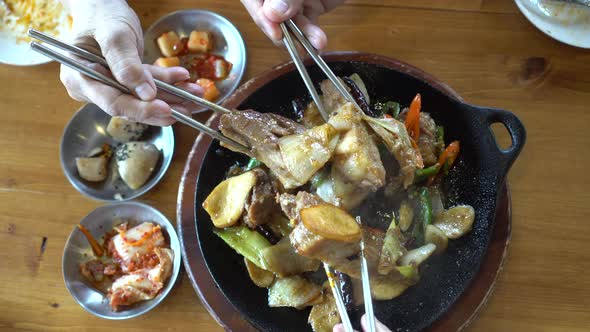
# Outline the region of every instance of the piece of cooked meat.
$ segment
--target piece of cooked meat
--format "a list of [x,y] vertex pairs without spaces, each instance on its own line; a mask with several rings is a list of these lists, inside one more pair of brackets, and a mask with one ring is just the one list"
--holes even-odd
[[404,123],[392,118],[384,118],[382,119],[367,119],[367,123],[375,133],[379,136],[389,152],[393,154],[399,165],[404,187],[405,189],[413,183],[416,169],[423,167],[422,160],[413,146],[409,135],[405,127]]
[[[442,147],[438,144],[436,134],[436,123],[428,113],[422,112],[420,114],[420,136],[417,143],[425,166],[427,167],[435,164],[438,160],[438,156],[442,151]],[[400,119],[404,121],[408,113],[403,111],[400,115]]]
[[[330,80],[326,79],[320,83],[320,88],[322,92],[322,99],[323,105],[327,112],[330,113],[336,111],[340,107],[348,101],[343,97]],[[347,84],[340,78],[338,78],[348,91],[351,91]]]
[[336,114],[328,121],[331,125],[341,132],[341,137],[335,150],[332,164],[335,169],[353,184],[371,191],[375,191],[380,188],[385,184],[385,169],[381,160],[378,149],[374,141],[369,134],[360,114],[351,103],[346,103],[339,108]]
[[300,221],[299,213],[302,209],[325,203],[320,197],[303,191],[301,191],[295,196],[286,193],[280,196],[281,206],[291,219],[297,221],[297,225],[291,233],[290,238],[291,243],[299,255],[321,260],[329,264],[341,264],[345,263],[346,258],[359,252],[359,241],[347,242],[328,239],[312,232],[305,227],[304,223]]
[[327,263],[331,266],[341,265],[346,262],[348,257],[352,256],[358,253],[360,249],[359,245],[359,241],[348,242],[329,239],[319,235],[311,231],[306,227],[303,222],[299,222],[290,235],[291,243],[299,255],[317,259]]
[[308,105],[303,112],[303,115],[301,119],[301,123],[307,128],[312,128],[316,126],[319,126],[325,123],[325,122],[315,103],[316,102],[311,101]]
[[[250,156],[259,160],[275,173],[285,187],[296,187],[298,183],[297,179],[293,178],[284,163],[283,158],[279,149],[279,139],[284,136],[301,133],[305,130],[305,127],[292,120],[273,113],[261,113],[251,110],[245,110],[222,115],[220,121],[219,128],[224,135],[240,143],[249,148],[251,152]],[[226,147],[232,150],[232,147],[221,144]]]
[[245,212],[243,216],[243,220],[246,225],[251,228],[255,228],[270,221],[273,214],[278,211],[278,206],[275,200],[276,193],[271,183],[271,180],[267,173],[261,168],[256,168],[252,170],[257,179],[256,183],[252,189],[250,196],[245,205]]
[[[376,275],[381,251],[383,244],[385,233],[379,229],[362,226],[363,237],[365,244],[365,256],[370,275]],[[359,279],[361,278],[360,261],[359,257],[351,260],[343,260],[331,265],[336,270],[344,273],[350,276],[350,277]]]
[[281,208],[287,217],[291,220],[300,221],[299,212],[301,209],[313,206],[318,205],[325,202],[318,196],[304,191],[300,191],[295,195],[285,193],[279,196],[279,201]]

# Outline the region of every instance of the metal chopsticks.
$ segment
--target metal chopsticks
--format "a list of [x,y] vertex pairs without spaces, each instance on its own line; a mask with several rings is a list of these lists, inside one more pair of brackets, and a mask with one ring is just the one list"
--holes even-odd
[[[365,313],[367,317],[369,332],[376,332],[376,327],[375,318],[373,308],[372,297],[368,267],[365,250],[365,242],[361,237],[360,246],[361,277],[363,292],[363,296],[365,309]],[[361,218],[357,216],[357,222],[361,225]]]
[[324,262],[323,265],[330,287],[332,291],[341,320],[344,327],[345,331],[350,332],[354,331],[345,305],[343,299],[343,295],[340,288],[336,284],[338,281],[334,275],[330,266]]
[[[108,64],[104,58],[98,55],[74,45],[68,44],[60,40],[34,29],[29,29],[28,34],[30,36],[53,46],[72,53],[89,61],[100,64],[108,68]],[[231,111],[219,105],[200,97],[196,96],[181,89],[175,86],[156,79],[154,79],[156,86],[160,89],[176,96],[208,108],[214,111],[222,113],[230,113]]]
[[[360,110],[360,108],[353,97],[341,81],[337,77],[327,64],[321,57],[315,48],[295,23],[290,19],[280,24],[284,35],[284,39],[290,39],[290,35],[286,31],[290,31],[304,48],[310,56],[325,74],[344,98],[349,102],[353,103],[356,108]],[[299,54],[296,48],[288,43],[285,44],[290,54],[294,53],[296,56],[292,56],[294,62],[300,72],[304,71],[306,73],[301,75],[307,87],[311,87],[310,92],[313,96],[315,89],[313,83],[309,77],[299,57]],[[297,65],[297,58],[302,65]],[[314,102],[318,103],[314,97]]]
[[[115,88],[125,93],[131,94],[128,88],[124,86],[115,80],[101,73],[90,68],[84,64],[66,56],[42,44],[33,41],[30,45],[33,50],[42,54],[56,61],[98,81]],[[173,118],[178,121],[202,132],[228,145],[242,153],[249,154],[249,149],[241,144],[229,138],[184,114],[171,108]],[[77,47],[64,43],[44,34],[43,40],[49,44],[71,52],[90,61],[102,64],[106,64],[105,60],[99,56]],[[197,102],[195,98],[204,100],[181,89],[160,81],[160,84],[156,83],[159,88],[165,91],[187,100],[186,95],[192,96],[189,100]],[[28,34],[35,38],[43,33],[31,29]],[[216,104],[224,113],[230,111]],[[201,104],[199,99],[199,104],[205,106],[205,102]],[[166,86],[164,89],[159,85]]]
[[[354,105],[357,109],[362,111],[354,98],[321,57],[317,51],[296,24],[290,19],[280,24],[283,34],[283,41],[292,59],[321,114],[325,121],[329,120],[329,115],[323,106],[314,84],[309,75],[292,40],[291,34],[293,34],[311,57],[346,100]],[[365,252],[364,240],[361,238],[360,244],[361,252],[361,272],[365,310],[367,317],[369,328],[369,332],[375,332],[375,319],[372,302],[372,296],[367,263]],[[350,320],[342,299],[342,295],[339,288],[335,286],[333,275],[329,266],[324,264],[331,288],[334,294],[339,313],[346,331],[353,331]],[[358,224],[361,224],[361,218],[357,217]]]
[[322,102],[317,91],[314,86],[313,82],[310,77],[306,69],[295,45],[285,23],[281,23],[280,26],[283,32],[283,41],[297,69],[302,77],[304,82],[314,101],[323,119],[327,122],[329,118],[329,114],[325,110]]

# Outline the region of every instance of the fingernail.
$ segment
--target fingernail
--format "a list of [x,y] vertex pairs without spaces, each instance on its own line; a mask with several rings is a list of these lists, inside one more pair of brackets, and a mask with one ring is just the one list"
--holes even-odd
[[186,86],[187,90],[192,93],[199,93],[203,92],[203,88],[197,84],[191,83]]
[[285,1],[281,0],[273,0],[272,2],[271,0],[270,6],[271,10],[275,12],[275,13],[279,15],[283,15],[288,11],[289,7],[289,6]]
[[137,96],[141,99],[145,101],[153,99],[155,96],[155,92],[151,85],[147,82],[144,82],[134,89]]
[[308,38],[311,43],[316,49],[320,49],[320,40],[317,36],[313,35],[309,36],[308,37]]

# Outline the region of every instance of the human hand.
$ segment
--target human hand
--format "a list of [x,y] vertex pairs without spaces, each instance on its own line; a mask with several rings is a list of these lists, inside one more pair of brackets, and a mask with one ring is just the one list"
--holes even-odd
[[322,49],[326,47],[327,43],[327,37],[324,31],[319,27],[318,22],[319,16],[331,10],[344,2],[344,0],[244,0],[240,0],[256,23],[261,29],[273,42],[277,43],[281,41],[282,37],[282,32],[278,24],[293,17],[295,22],[308,38],[315,48]]
[[94,103],[106,112],[114,116],[124,116],[128,119],[153,125],[165,126],[172,124],[174,120],[171,115],[171,107],[177,110],[189,114],[188,103],[183,102],[180,98],[164,93],[157,93],[153,77],[171,84],[175,84],[193,94],[202,94],[202,89],[194,83],[182,83],[190,78],[188,71],[180,67],[165,68],[142,64],[143,44],[142,30],[137,16],[124,0],[61,0],[69,10],[73,18],[73,26],[74,44],[104,56],[109,65],[110,71],[98,64],[93,64],[81,59],[77,60],[87,63],[91,68],[114,78],[129,89],[135,95],[130,95],[85,76],[70,68],[62,65],[60,75],[60,79],[71,97],[76,100]]
[[[389,328],[377,320],[375,320],[375,328],[376,332],[392,332]],[[366,314],[364,314],[361,318],[361,326],[363,330],[363,332],[365,332],[369,331],[368,323],[367,321]],[[333,332],[344,332],[345,330],[343,325],[342,324],[338,324],[333,327]]]

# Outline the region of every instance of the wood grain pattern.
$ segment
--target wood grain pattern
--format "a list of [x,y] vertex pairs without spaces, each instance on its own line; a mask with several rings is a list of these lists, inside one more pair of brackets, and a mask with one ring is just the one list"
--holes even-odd
[[[586,130],[590,120],[590,52],[556,42],[529,24],[511,0],[455,0],[410,2],[398,0],[352,0],[320,20],[330,38],[328,49],[368,51],[394,57],[423,69],[450,85],[468,102],[512,110],[522,119],[528,129],[528,143],[510,174],[513,208],[513,236],[507,262],[491,301],[468,331],[587,331],[590,327],[590,280],[586,273],[590,268],[590,228],[586,219],[590,212],[590,178],[585,167],[590,161],[589,139]],[[101,204],[83,197],[66,180],[59,165],[59,144],[63,128],[79,104],[70,100],[59,82],[59,66],[54,63],[31,68],[0,66],[0,110],[2,117],[0,124],[0,282],[0,330],[73,331],[99,331],[222,330],[201,305],[184,273],[168,298],[152,312],[130,321],[112,322],[91,316],[75,303],[65,288],[61,276],[61,257],[64,243],[72,228],[82,217]],[[224,15],[237,25],[245,39],[249,58],[245,79],[286,59],[288,55],[271,44],[253,23],[238,1],[149,0],[129,2],[137,11],[145,28],[163,14],[179,9],[196,8],[209,9]],[[181,126],[175,126],[177,148],[172,165],[162,182],[141,200],[153,205],[170,218],[174,219],[179,181],[186,157],[197,133]]]

